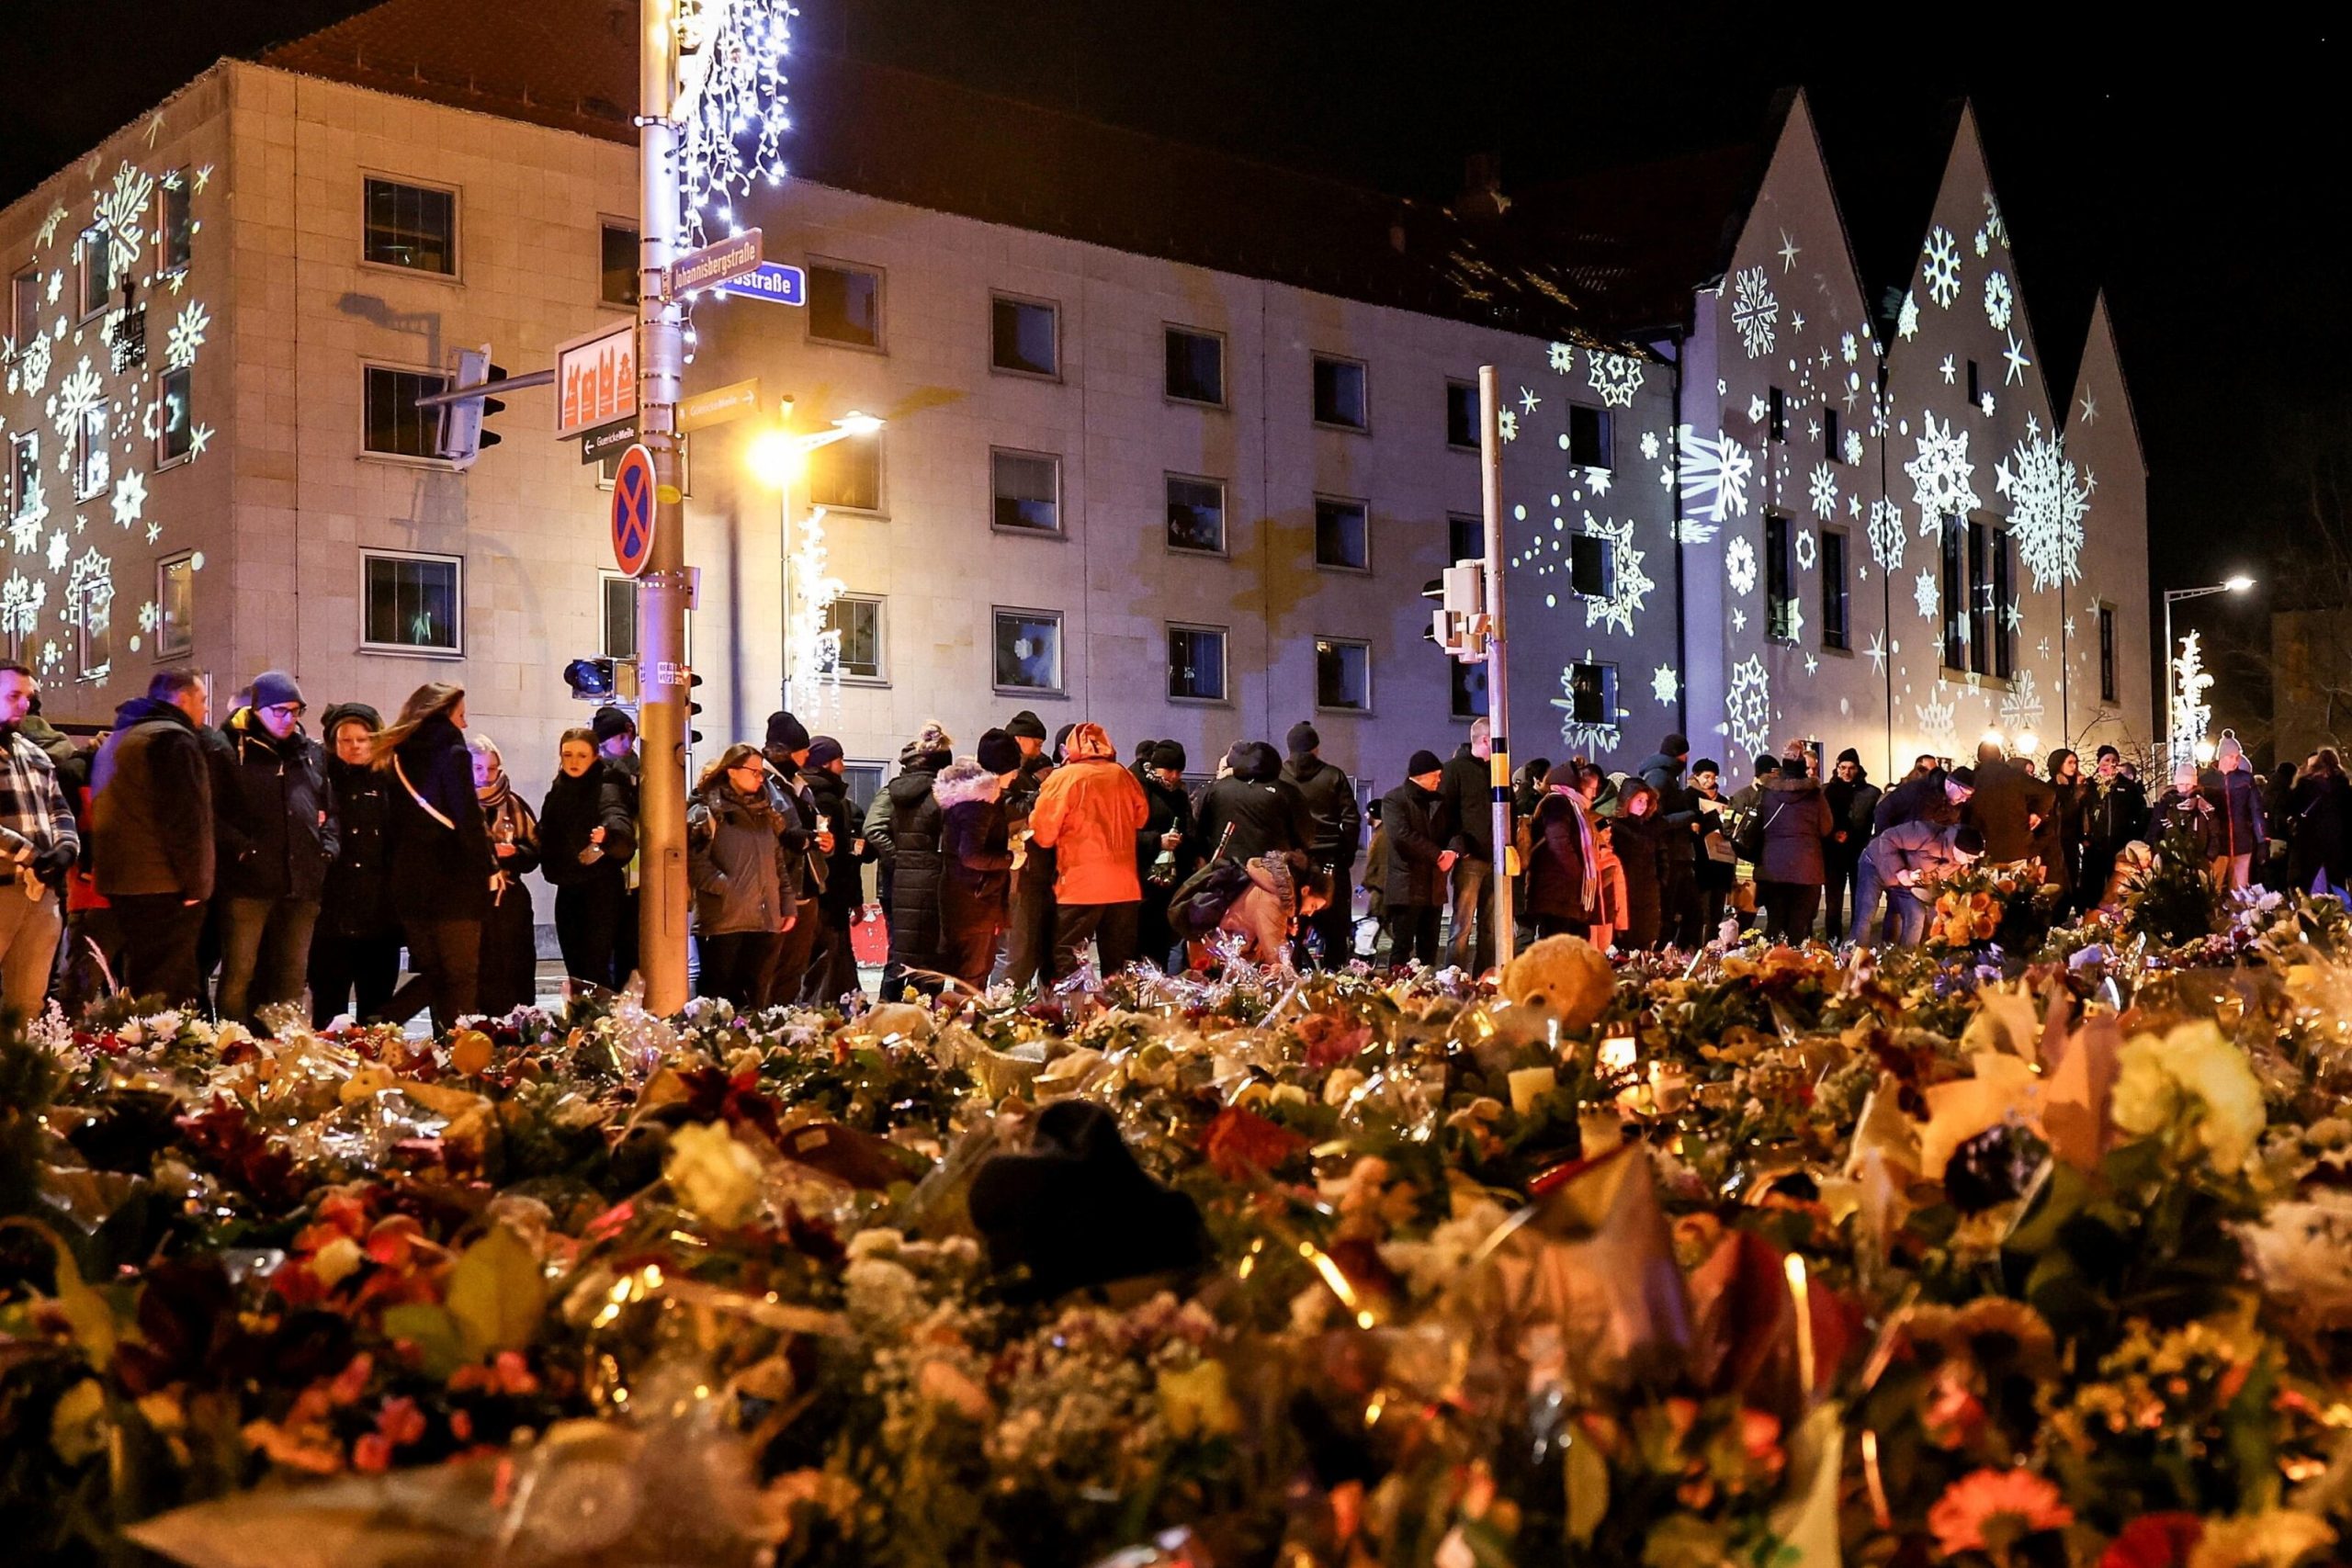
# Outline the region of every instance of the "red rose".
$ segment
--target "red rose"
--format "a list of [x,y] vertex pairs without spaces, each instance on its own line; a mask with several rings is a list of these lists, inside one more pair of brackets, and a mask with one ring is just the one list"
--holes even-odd
[[1305,1137],[1241,1107],[1233,1106],[1221,1111],[1205,1130],[1201,1153],[1220,1176],[1230,1181],[1241,1181],[1271,1172],[1308,1144]]
[[2201,1537],[2204,1520],[2197,1514],[2186,1512],[2161,1512],[2142,1516],[2127,1524],[2100,1557],[2098,1568],[2179,1568]]

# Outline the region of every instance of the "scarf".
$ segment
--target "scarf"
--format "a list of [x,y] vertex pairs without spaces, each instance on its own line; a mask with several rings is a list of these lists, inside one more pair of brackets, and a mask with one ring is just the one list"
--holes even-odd
[[[535,850],[537,823],[528,807],[514,795],[510,778],[501,761],[491,784],[477,786],[477,796],[484,815],[486,829],[493,844],[503,841]],[[497,873],[493,889],[493,903],[502,902],[504,891],[514,884],[514,877],[502,867]]]

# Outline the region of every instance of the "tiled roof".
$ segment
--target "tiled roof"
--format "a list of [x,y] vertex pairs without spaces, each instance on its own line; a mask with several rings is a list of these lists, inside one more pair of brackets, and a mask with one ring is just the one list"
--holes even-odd
[[[794,175],[887,199],[1351,298],[1549,338],[1600,342],[1582,304],[1585,285],[1569,266],[1532,262],[1518,246],[1519,226],[1463,220],[1448,209],[1193,147],[842,55],[796,51],[792,62],[793,130],[786,149]],[[615,141],[633,141],[636,6],[632,0],[388,0],[343,22],[262,54],[262,64]]]

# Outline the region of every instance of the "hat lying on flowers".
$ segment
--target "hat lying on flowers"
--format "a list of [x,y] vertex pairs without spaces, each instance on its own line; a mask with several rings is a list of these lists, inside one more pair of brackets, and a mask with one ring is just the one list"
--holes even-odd
[[991,1267],[1002,1271],[1026,1265],[1030,1277],[1024,1294],[1045,1300],[1075,1289],[1164,1270],[1194,1268],[1205,1258],[1205,1236],[1193,1199],[1162,1186],[1146,1175],[1122,1140],[1111,1111],[1092,1102],[1061,1100],[1038,1113],[1029,1151],[991,1155],[975,1174],[968,1199],[969,1215],[986,1241]]

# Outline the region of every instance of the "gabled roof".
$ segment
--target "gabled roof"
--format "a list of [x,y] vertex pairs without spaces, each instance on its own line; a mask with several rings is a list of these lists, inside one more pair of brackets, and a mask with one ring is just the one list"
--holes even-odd
[[1892,107],[1873,117],[1869,135],[1825,142],[1825,151],[1867,300],[1872,311],[1886,315],[1890,290],[1896,302],[1911,284],[1967,105],[1964,99],[1952,99],[1905,118]]
[[[795,51],[790,87],[794,126],[786,152],[794,176],[887,199],[1353,299],[1546,337],[1597,343],[1572,266],[1531,260],[1510,226],[1464,220],[1447,209],[1193,147],[840,54]],[[387,0],[364,13],[261,56],[262,64],[622,142],[634,140],[636,6],[632,0]]]

